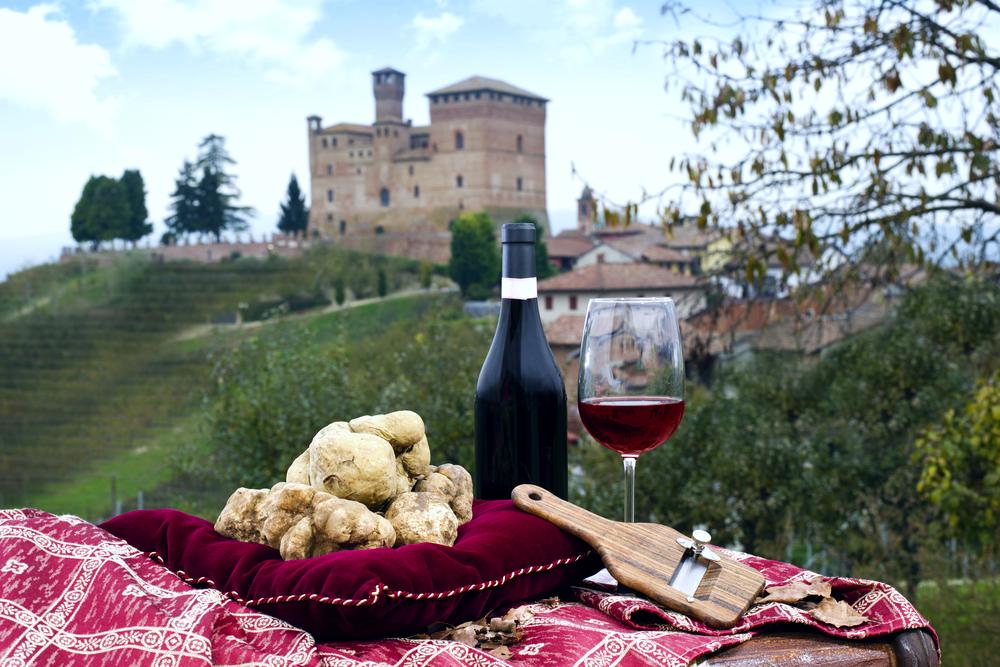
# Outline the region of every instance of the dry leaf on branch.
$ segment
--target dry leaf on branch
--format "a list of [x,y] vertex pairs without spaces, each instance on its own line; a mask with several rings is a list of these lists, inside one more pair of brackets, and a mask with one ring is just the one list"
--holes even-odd
[[829,583],[818,577],[808,582],[798,581],[782,586],[767,587],[764,591],[768,594],[757,599],[757,603],[781,602],[788,603],[796,603],[810,597],[830,598],[833,589]]
[[810,613],[818,620],[837,627],[853,627],[865,623],[870,619],[859,613],[848,603],[830,598],[825,598]]

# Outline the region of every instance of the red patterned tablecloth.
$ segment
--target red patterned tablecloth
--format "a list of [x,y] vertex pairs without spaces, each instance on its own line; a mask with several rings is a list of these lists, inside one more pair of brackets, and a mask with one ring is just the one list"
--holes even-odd
[[[840,630],[818,622],[805,612],[783,604],[758,605],[732,630],[719,632],[644,601],[585,589],[575,589],[576,601],[556,605],[534,604],[521,641],[510,647],[513,656],[505,661],[463,644],[452,641],[392,639],[377,641],[317,644],[312,636],[286,623],[237,604],[216,590],[193,588],[131,546],[89,523],[71,516],[58,517],[36,510],[0,510],[0,665],[145,665],[177,667],[192,665],[314,665],[344,667],[379,665],[417,666],[566,665],[684,665],[698,657],[744,641],[778,623],[805,623],[836,636],[869,637],[894,633],[902,629],[929,627],[926,621],[892,586],[860,580],[831,578],[835,593],[873,620],[857,628]],[[818,576],[787,564],[733,554],[763,572],[770,585]]]

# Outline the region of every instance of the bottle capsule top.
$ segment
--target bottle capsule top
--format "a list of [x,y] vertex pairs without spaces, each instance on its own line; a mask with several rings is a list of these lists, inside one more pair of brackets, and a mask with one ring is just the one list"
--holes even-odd
[[501,235],[501,243],[505,244],[512,243],[529,243],[534,244],[536,239],[536,232],[535,225],[531,223],[507,223],[502,226]]

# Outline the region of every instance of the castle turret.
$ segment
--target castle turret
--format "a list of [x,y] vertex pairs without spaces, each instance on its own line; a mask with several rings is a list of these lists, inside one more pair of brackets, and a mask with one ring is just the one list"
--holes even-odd
[[405,88],[404,82],[405,74],[399,71],[387,67],[373,72],[373,88],[376,106],[376,123],[385,122],[402,122],[403,116],[402,106]]

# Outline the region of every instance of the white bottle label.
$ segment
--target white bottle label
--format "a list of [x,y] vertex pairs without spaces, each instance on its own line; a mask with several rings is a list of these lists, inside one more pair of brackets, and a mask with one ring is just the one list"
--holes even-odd
[[535,277],[527,278],[510,278],[504,277],[501,281],[501,299],[512,299],[525,300],[537,298],[537,280]]

